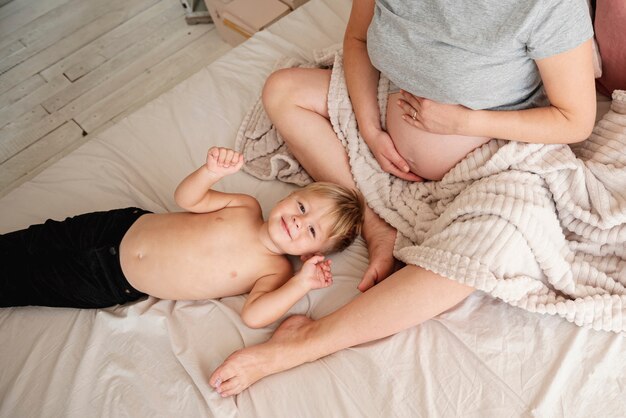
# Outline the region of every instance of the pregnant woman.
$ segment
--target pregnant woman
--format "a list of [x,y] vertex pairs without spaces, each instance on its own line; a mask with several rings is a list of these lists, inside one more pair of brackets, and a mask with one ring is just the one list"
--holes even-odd
[[[472,150],[493,138],[535,143],[573,143],[588,138],[595,119],[595,95],[591,40],[593,32],[586,0],[506,0],[454,1],[354,0],[344,39],[344,65],[348,89],[361,134],[383,170],[409,181],[438,180]],[[237,394],[261,378],[319,358],[348,347],[389,336],[438,315],[465,299],[474,289],[411,264],[392,273],[395,230],[368,209],[363,230],[371,261],[358,288],[364,293],[330,315],[315,321],[299,315],[285,320],[268,342],[234,352],[212,375],[209,382],[223,396]],[[328,121],[327,96],[331,71],[320,69],[285,69],[271,74],[264,87],[263,100],[267,113],[301,164],[315,180],[331,181],[355,188],[346,153]],[[388,97],[385,125],[381,124],[377,95],[378,78],[381,71],[395,85]]]

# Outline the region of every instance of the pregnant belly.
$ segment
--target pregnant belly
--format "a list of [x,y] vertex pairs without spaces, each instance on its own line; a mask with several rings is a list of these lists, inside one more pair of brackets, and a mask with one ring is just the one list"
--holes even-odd
[[386,122],[388,132],[394,143],[397,150],[408,163],[412,172],[425,179],[434,180],[439,180],[471,151],[489,141],[489,137],[472,137],[468,136],[435,134],[418,129],[410,125],[402,119],[403,110],[395,103],[400,97],[400,93],[391,93],[388,98]]

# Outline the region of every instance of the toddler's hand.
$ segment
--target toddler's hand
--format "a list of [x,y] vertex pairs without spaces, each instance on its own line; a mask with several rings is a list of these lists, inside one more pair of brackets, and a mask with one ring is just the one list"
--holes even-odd
[[333,280],[330,266],[331,264],[331,260],[325,260],[323,255],[319,254],[308,257],[301,257],[304,263],[300,271],[297,276],[310,290],[328,287],[328,286],[332,285]]
[[243,165],[244,161],[242,154],[231,149],[222,147],[213,147],[208,150],[207,156],[206,167],[209,172],[221,176],[229,175],[235,173],[240,170]]

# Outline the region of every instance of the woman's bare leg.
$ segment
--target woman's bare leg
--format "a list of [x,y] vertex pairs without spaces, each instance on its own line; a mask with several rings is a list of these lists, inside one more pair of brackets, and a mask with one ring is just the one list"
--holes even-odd
[[[350,169],[348,158],[345,149],[338,139],[330,123],[327,106],[327,95],[330,78],[330,70],[291,68],[275,72],[267,79],[263,92],[263,101],[266,112],[287,143],[290,150],[311,176],[318,181],[329,181],[349,187],[356,188]],[[393,268],[394,262],[392,254],[396,231],[377,216],[374,212],[367,208],[365,215],[363,234],[368,246],[370,263],[359,286],[360,290],[364,291],[390,274]]]
[[349,303],[326,317],[313,321],[303,316],[295,316],[288,319],[278,328],[271,339],[265,343],[240,350],[228,357],[221,366],[214,371],[208,382],[225,397],[239,393],[263,377],[292,368],[304,363],[312,361],[345,348],[382,338],[419,324],[453,307],[472,293],[473,289],[421,268],[409,265],[396,272]]
[[[261,378],[317,359],[345,348],[382,338],[416,325],[450,308],[468,296],[474,290],[415,266],[406,266],[335,312],[315,322],[301,315],[292,317],[282,323],[268,342],[240,350],[232,354],[210,377],[210,384],[224,396],[237,394]],[[330,72],[325,70],[290,69],[274,73],[266,83],[263,97],[266,110],[275,125],[287,142],[292,152],[315,179],[335,182],[350,187],[355,187],[345,150],[338,140],[329,122],[326,101]],[[393,263],[392,250],[395,231],[370,210],[366,216],[365,233],[370,252],[370,282],[359,288],[365,289],[373,283],[375,275],[371,270],[384,265],[384,260]]]

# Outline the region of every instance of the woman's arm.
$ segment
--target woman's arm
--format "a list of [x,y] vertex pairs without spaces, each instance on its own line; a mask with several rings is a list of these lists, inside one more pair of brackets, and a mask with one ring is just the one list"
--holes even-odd
[[379,71],[372,65],[368,55],[366,42],[367,30],[372,19],[374,10],[374,0],[355,0],[353,4],[350,17],[344,37],[344,68],[347,86],[360,129],[362,133],[371,133],[381,130],[380,115],[377,100],[377,89],[379,77]]
[[588,138],[594,126],[596,110],[596,103],[592,48],[592,41],[588,41],[573,49],[544,59],[536,61],[551,106],[515,111],[476,111],[469,120],[468,132],[483,132],[481,135],[533,143],[572,143],[582,141]]
[[361,134],[384,170],[401,178],[412,181],[422,180],[409,171],[409,167],[406,161],[397,151],[390,137],[381,127],[377,95],[379,72],[371,63],[367,50],[367,31],[374,12],[374,0],[354,0],[349,21],[346,30],[344,38],[344,69],[347,87]]
[[[405,112],[404,118],[409,124],[434,133],[492,137],[531,143],[573,143],[588,139],[595,121],[596,104],[591,39],[573,49],[547,58],[536,61],[550,105],[546,107],[509,111],[472,110],[459,105],[443,104],[404,93],[405,102],[401,106]],[[416,109],[416,120],[412,119],[413,108]]]

